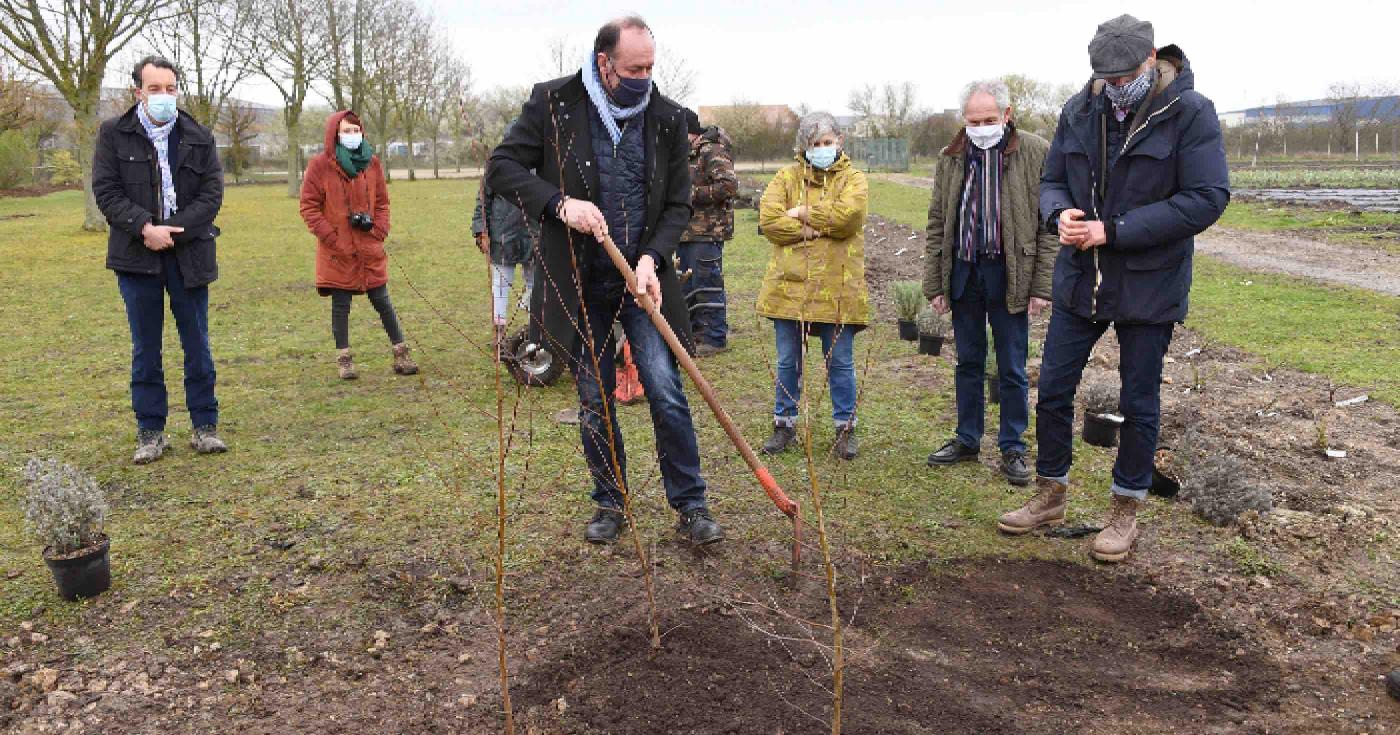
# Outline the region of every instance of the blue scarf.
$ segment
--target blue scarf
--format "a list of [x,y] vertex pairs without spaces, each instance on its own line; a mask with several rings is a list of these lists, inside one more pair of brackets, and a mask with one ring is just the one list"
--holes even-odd
[[633,107],[623,108],[616,105],[604,90],[596,64],[594,55],[591,51],[581,69],[582,79],[590,99],[598,113],[614,144],[620,143],[622,132],[616,121],[626,121],[642,113],[649,106],[651,91],[650,87],[640,103]]
[[162,219],[167,219],[178,210],[175,186],[169,163],[169,138],[178,121],[178,113],[169,121],[164,124],[157,124],[149,118],[143,104],[137,103],[137,117],[157,152],[161,177]]

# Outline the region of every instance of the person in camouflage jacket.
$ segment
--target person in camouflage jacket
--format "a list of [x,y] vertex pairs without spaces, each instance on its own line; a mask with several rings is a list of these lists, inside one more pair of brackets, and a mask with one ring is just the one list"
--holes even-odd
[[738,195],[739,184],[731,154],[732,141],[719,126],[702,127],[694,111],[686,110],[691,146],[689,157],[692,185],[692,218],[678,248],[681,273],[690,272],[684,288],[699,357],[713,354],[727,348],[727,304],[722,271],[723,243],[733,238],[734,229],[733,200]]

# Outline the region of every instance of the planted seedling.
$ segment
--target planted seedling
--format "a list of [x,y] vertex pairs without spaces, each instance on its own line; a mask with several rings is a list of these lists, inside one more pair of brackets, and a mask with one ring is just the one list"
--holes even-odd
[[918,313],[917,319],[919,334],[923,336],[946,338],[950,325],[947,319],[933,310],[931,306],[925,304]]
[[918,319],[919,313],[925,302],[923,298],[922,287],[917,281],[901,281],[895,283],[892,288],[895,312],[898,321],[914,321]]

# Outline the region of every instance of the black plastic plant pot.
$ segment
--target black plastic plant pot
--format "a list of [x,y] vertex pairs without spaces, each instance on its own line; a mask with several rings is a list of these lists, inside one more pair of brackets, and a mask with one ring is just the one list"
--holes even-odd
[[906,341],[917,341],[919,337],[917,322],[913,320],[901,320],[897,320],[899,339]]
[[945,337],[920,334],[918,339],[919,349],[919,354],[936,356],[941,354],[941,350]]
[[51,558],[47,548],[44,553],[45,562],[49,568],[57,586],[60,596],[69,601],[98,596],[110,588],[111,580],[109,558],[110,539],[104,535],[99,544],[82,550],[76,555],[57,558]]
[[1154,466],[1152,483],[1149,492],[1153,495],[1165,498],[1172,498],[1176,497],[1180,490],[1180,485],[1179,481],[1162,472]]
[[1000,404],[1000,387],[998,375],[986,375],[987,397],[988,402],[992,404]]
[[1085,442],[1092,445],[1102,447],[1117,447],[1120,426],[1123,422],[1123,418],[1109,414],[1095,414],[1086,412],[1084,417],[1082,437]]

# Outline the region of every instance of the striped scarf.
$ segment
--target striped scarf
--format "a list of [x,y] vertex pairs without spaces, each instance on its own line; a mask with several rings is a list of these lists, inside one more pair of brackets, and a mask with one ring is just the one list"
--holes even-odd
[[960,206],[958,253],[960,259],[971,262],[980,258],[997,258],[1002,254],[1001,211],[1001,180],[1004,173],[1004,137],[1002,143],[985,150],[978,148],[969,141],[967,147],[967,164]]

